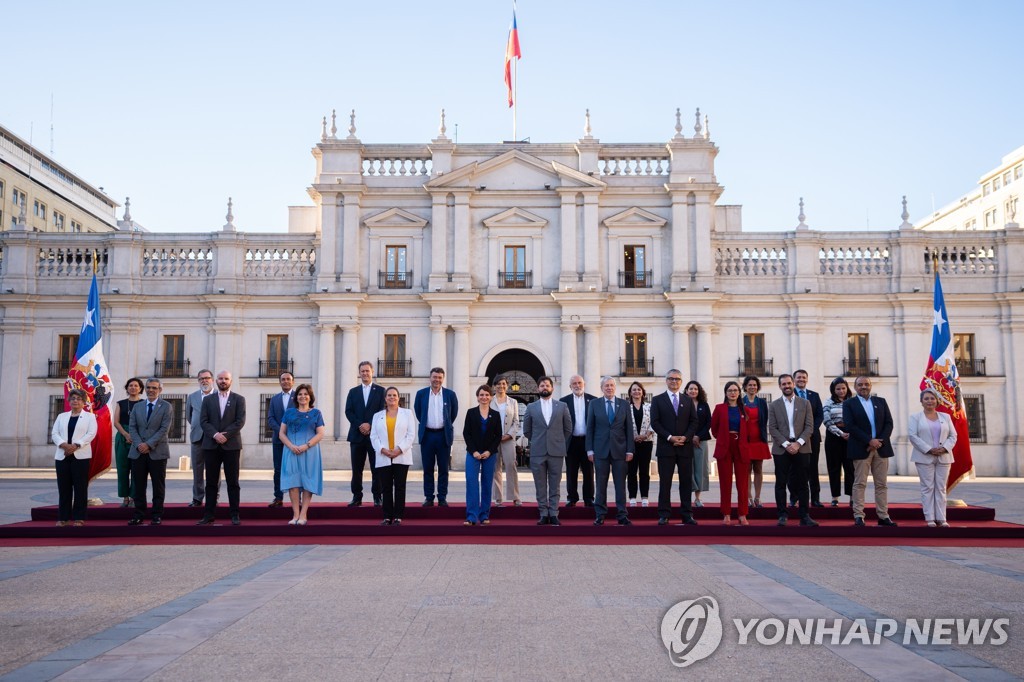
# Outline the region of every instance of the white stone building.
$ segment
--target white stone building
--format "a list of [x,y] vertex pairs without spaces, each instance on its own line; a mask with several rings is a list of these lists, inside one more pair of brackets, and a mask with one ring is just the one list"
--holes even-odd
[[563,144],[454,144],[444,132],[425,144],[366,144],[356,137],[354,119],[346,138],[325,129],[312,151],[316,164],[311,207],[292,207],[288,234],[245,234],[229,223],[210,234],[115,233],[68,237],[28,232],[3,232],[0,271],[0,394],[14,396],[0,440],[0,466],[50,466],[49,420],[62,386],[61,352],[81,321],[93,250],[99,253],[103,328],[109,362],[118,387],[131,375],[163,374],[166,395],[182,397],[193,389],[199,368],[230,369],[250,403],[244,466],[269,467],[271,449],[262,432],[258,398],[276,391],[278,370],[289,367],[300,381],[312,381],[328,422],[325,465],[348,467],[342,404],[362,359],[375,361],[379,381],[409,395],[426,385],[430,367],[443,365],[466,410],[477,384],[513,370],[524,395],[540,373],[553,375],[564,393],[570,375],[580,372],[595,391],[601,374],[620,376],[621,391],[635,378],[657,393],[670,367],[702,382],[717,403],[725,381],[750,372],[761,376],[766,392],[778,395],[776,375],[805,367],[819,391],[836,375],[873,374],[876,392],[891,402],[896,421],[897,472],[912,473],[905,430],[928,354],[932,320],[932,252],[937,253],[952,324],[970,354],[961,365],[971,409],[976,467],[984,475],[1022,475],[1024,460],[1018,447],[1022,413],[1013,391],[1024,370],[1024,350],[1012,342],[1024,325],[1024,234],[1018,229],[944,233],[915,230],[906,217],[889,232],[813,231],[803,217],[789,232],[744,232],[739,207],[718,204],[722,191],[713,165],[718,152],[699,113],[692,133],[685,134],[677,113],[675,134],[666,141],[640,144],[604,143],[592,136],[588,119],[583,138]]
[[1024,145],[1003,157],[1000,164],[983,175],[979,180],[976,187],[962,197],[914,223],[917,229],[929,231],[948,231],[1011,228],[1019,228],[1018,201],[1024,189]]

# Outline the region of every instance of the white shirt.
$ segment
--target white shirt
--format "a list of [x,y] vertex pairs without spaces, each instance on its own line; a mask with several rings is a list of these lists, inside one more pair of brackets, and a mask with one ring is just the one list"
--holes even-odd
[[585,436],[586,430],[586,401],[583,395],[577,396],[573,393],[575,418],[573,436]]
[[784,403],[786,410],[789,427],[789,434],[788,441],[791,442],[795,440],[794,420],[795,402],[794,397],[783,397]]
[[362,393],[364,401],[364,407],[368,402],[368,401],[372,385],[372,381],[371,384],[362,384]]
[[552,401],[550,397],[546,399],[542,398],[540,399],[542,415],[545,421],[545,424],[550,424],[552,412]]
[[872,439],[876,438],[876,428],[874,414],[874,406],[870,399],[871,398],[866,399],[858,395],[858,398],[866,414],[871,426],[871,433]]
[[282,404],[284,409],[287,410],[289,406],[291,398],[291,392],[286,392],[282,391]]
[[220,416],[223,417],[227,405],[229,400],[230,392],[220,392],[219,394]]
[[432,429],[440,429],[444,427],[443,389],[435,393],[431,390],[428,394],[428,410],[426,427]]

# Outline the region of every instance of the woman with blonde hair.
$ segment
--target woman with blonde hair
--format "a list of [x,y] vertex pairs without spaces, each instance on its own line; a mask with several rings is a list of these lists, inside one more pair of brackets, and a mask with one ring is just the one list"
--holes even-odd
[[940,399],[935,389],[927,388],[920,393],[920,400],[923,410],[910,416],[908,429],[910,441],[913,447],[911,461],[915,463],[920,481],[923,513],[928,527],[949,527],[946,518],[946,489],[948,477],[953,458],[953,449],[957,440],[957,433],[950,416],[937,410]]

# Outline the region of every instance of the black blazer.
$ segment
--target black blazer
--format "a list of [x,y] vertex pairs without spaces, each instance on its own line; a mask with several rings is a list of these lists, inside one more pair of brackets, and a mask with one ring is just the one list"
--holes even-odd
[[362,384],[360,383],[348,392],[345,407],[345,415],[350,425],[346,441],[356,443],[369,442],[369,434],[364,436],[359,430],[359,426],[363,423],[372,423],[373,416],[378,412],[385,409],[385,391],[384,387],[376,383],[371,384],[368,400],[364,405],[362,390]]
[[502,435],[501,415],[495,410],[491,408],[485,431],[483,427],[478,406],[468,409],[465,417],[463,435],[468,453],[479,452],[490,452],[492,456],[497,454]]
[[702,443],[711,440],[712,436],[710,431],[711,425],[711,409],[707,402],[702,402],[697,404],[697,414],[698,424],[695,435],[699,438]]
[[[219,392],[215,390],[203,399],[200,415],[200,423],[203,431],[202,448],[212,450],[219,448],[226,450],[242,450],[241,430],[245,423],[246,417],[245,398],[231,390],[228,399],[223,418],[220,413]],[[217,432],[224,433],[228,440],[222,445],[217,443],[213,437]]]
[[[697,412],[691,399],[684,394],[680,394],[678,415],[674,412],[671,400],[666,391],[655,396],[651,402],[651,426],[657,435],[657,445],[658,457],[671,453],[675,456],[693,457],[692,437],[697,433],[698,421]],[[667,439],[671,436],[684,436],[686,443],[681,447],[671,445]]]
[[[871,425],[858,396],[855,395],[843,402],[843,420],[850,435],[847,441],[847,458],[851,460],[867,459],[868,455],[867,449],[871,436]],[[871,397],[870,400],[874,408],[874,416],[877,438],[882,441],[882,445],[878,452],[879,456],[885,458],[894,456],[890,438],[894,427],[892,416],[885,400],[879,397]]]
[[[576,425],[575,402],[574,404],[575,395],[571,393],[558,399],[567,406],[573,426],[574,433],[576,429]],[[584,413],[584,430],[585,428],[586,415],[589,409],[590,403],[597,397],[588,393],[584,393],[583,397],[584,397],[585,408]]]
[[813,429],[812,436],[817,435],[820,437],[820,427],[822,426],[824,417],[823,406],[820,396],[817,392],[810,390],[806,390],[807,396],[807,400],[811,403],[813,418]]

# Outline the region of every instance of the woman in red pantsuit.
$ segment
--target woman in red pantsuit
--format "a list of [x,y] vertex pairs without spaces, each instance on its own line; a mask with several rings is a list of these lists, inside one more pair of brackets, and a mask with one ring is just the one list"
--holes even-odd
[[748,482],[750,461],[748,451],[748,431],[750,427],[749,417],[740,400],[741,391],[738,382],[730,381],[725,386],[725,401],[714,408],[711,420],[711,432],[716,441],[714,456],[717,461],[720,484],[720,505],[724,525],[731,525],[731,496],[732,480],[735,475],[738,509],[738,517],[740,525],[748,525],[747,517],[748,509]]

